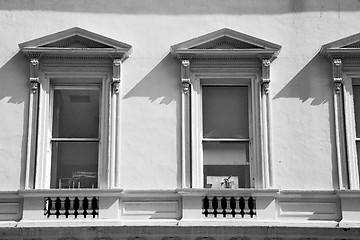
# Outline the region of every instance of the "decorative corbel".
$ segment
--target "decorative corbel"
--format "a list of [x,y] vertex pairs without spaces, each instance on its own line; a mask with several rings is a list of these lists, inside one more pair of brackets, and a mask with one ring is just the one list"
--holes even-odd
[[39,71],[39,62],[38,58],[32,58],[30,61],[30,75],[31,91],[34,95],[37,92],[39,83],[39,79],[38,75]]
[[336,94],[339,94],[341,89],[342,83],[343,85],[342,74],[342,60],[337,58],[338,59],[333,59],[333,73],[334,89]]
[[114,59],[113,62],[113,76],[112,80],[113,88],[114,93],[118,94],[120,89],[121,73],[121,59]]
[[182,59],[181,62],[181,73],[182,89],[184,94],[187,94],[190,88],[190,83],[191,85],[190,78],[190,61],[187,59]]
[[263,59],[262,62],[262,76],[261,83],[263,94],[268,94],[269,90],[270,78],[270,60],[268,59]]

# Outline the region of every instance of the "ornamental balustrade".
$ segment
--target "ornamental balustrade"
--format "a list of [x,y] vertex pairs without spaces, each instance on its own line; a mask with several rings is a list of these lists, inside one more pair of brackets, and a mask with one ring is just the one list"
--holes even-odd
[[71,217],[78,218],[85,218],[89,217],[96,218],[99,216],[99,197],[56,197],[52,198],[48,197],[44,199],[44,215],[48,218],[59,218],[63,217],[67,218]]
[[202,212],[205,217],[211,217],[218,218],[216,217],[229,218],[256,218],[256,202],[254,198],[250,196],[251,197],[233,197],[235,196],[228,197],[222,196],[224,197],[215,196],[211,197],[205,196],[202,201],[203,201],[203,207]]

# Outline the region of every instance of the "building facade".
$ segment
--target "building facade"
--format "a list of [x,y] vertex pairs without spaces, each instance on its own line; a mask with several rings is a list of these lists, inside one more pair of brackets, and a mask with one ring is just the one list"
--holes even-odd
[[39,1],[0,1],[0,25],[3,33],[0,42],[0,239],[358,239],[360,219],[360,168],[358,159],[360,118],[360,5],[358,1],[186,1]]

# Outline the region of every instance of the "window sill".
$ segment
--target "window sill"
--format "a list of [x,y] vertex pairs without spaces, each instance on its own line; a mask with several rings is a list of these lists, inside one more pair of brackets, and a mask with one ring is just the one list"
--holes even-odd
[[62,196],[73,197],[78,196],[76,197],[87,196],[91,196],[95,195],[100,197],[107,196],[117,196],[123,192],[123,189],[82,189],[76,188],[74,189],[29,189],[19,190],[19,195],[25,197],[55,197]]
[[180,195],[185,196],[194,196],[215,195],[228,196],[237,195],[241,195],[241,196],[245,195],[258,196],[271,197],[275,197],[275,195],[279,193],[280,189],[257,189],[253,188],[245,189],[240,188],[238,189],[221,189],[199,188],[182,188],[184,189],[179,189],[177,190]]

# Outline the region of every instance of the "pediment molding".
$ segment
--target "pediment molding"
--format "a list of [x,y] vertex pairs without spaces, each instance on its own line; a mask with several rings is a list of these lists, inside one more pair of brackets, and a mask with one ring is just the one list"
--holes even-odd
[[131,54],[132,46],[127,44],[86,30],[76,27],[59,32],[29,41],[19,44],[21,51],[31,57],[37,57],[41,56],[52,57],[97,57],[118,58],[124,60]]
[[337,40],[338,41],[331,42],[322,46],[320,51],[323,55],[328,56],[328,57],[333,59],[338,58],[360,58],[360,33],[356,34],[348,37]]
[[235,59],[233,58],[244,59],[254,58],[274,60],[281,49],[281,46],[270,42],[247,35],[227,28],[224,28],[219,30],[193,39],[171,46],[171,53],[180,59],[202,58]]

